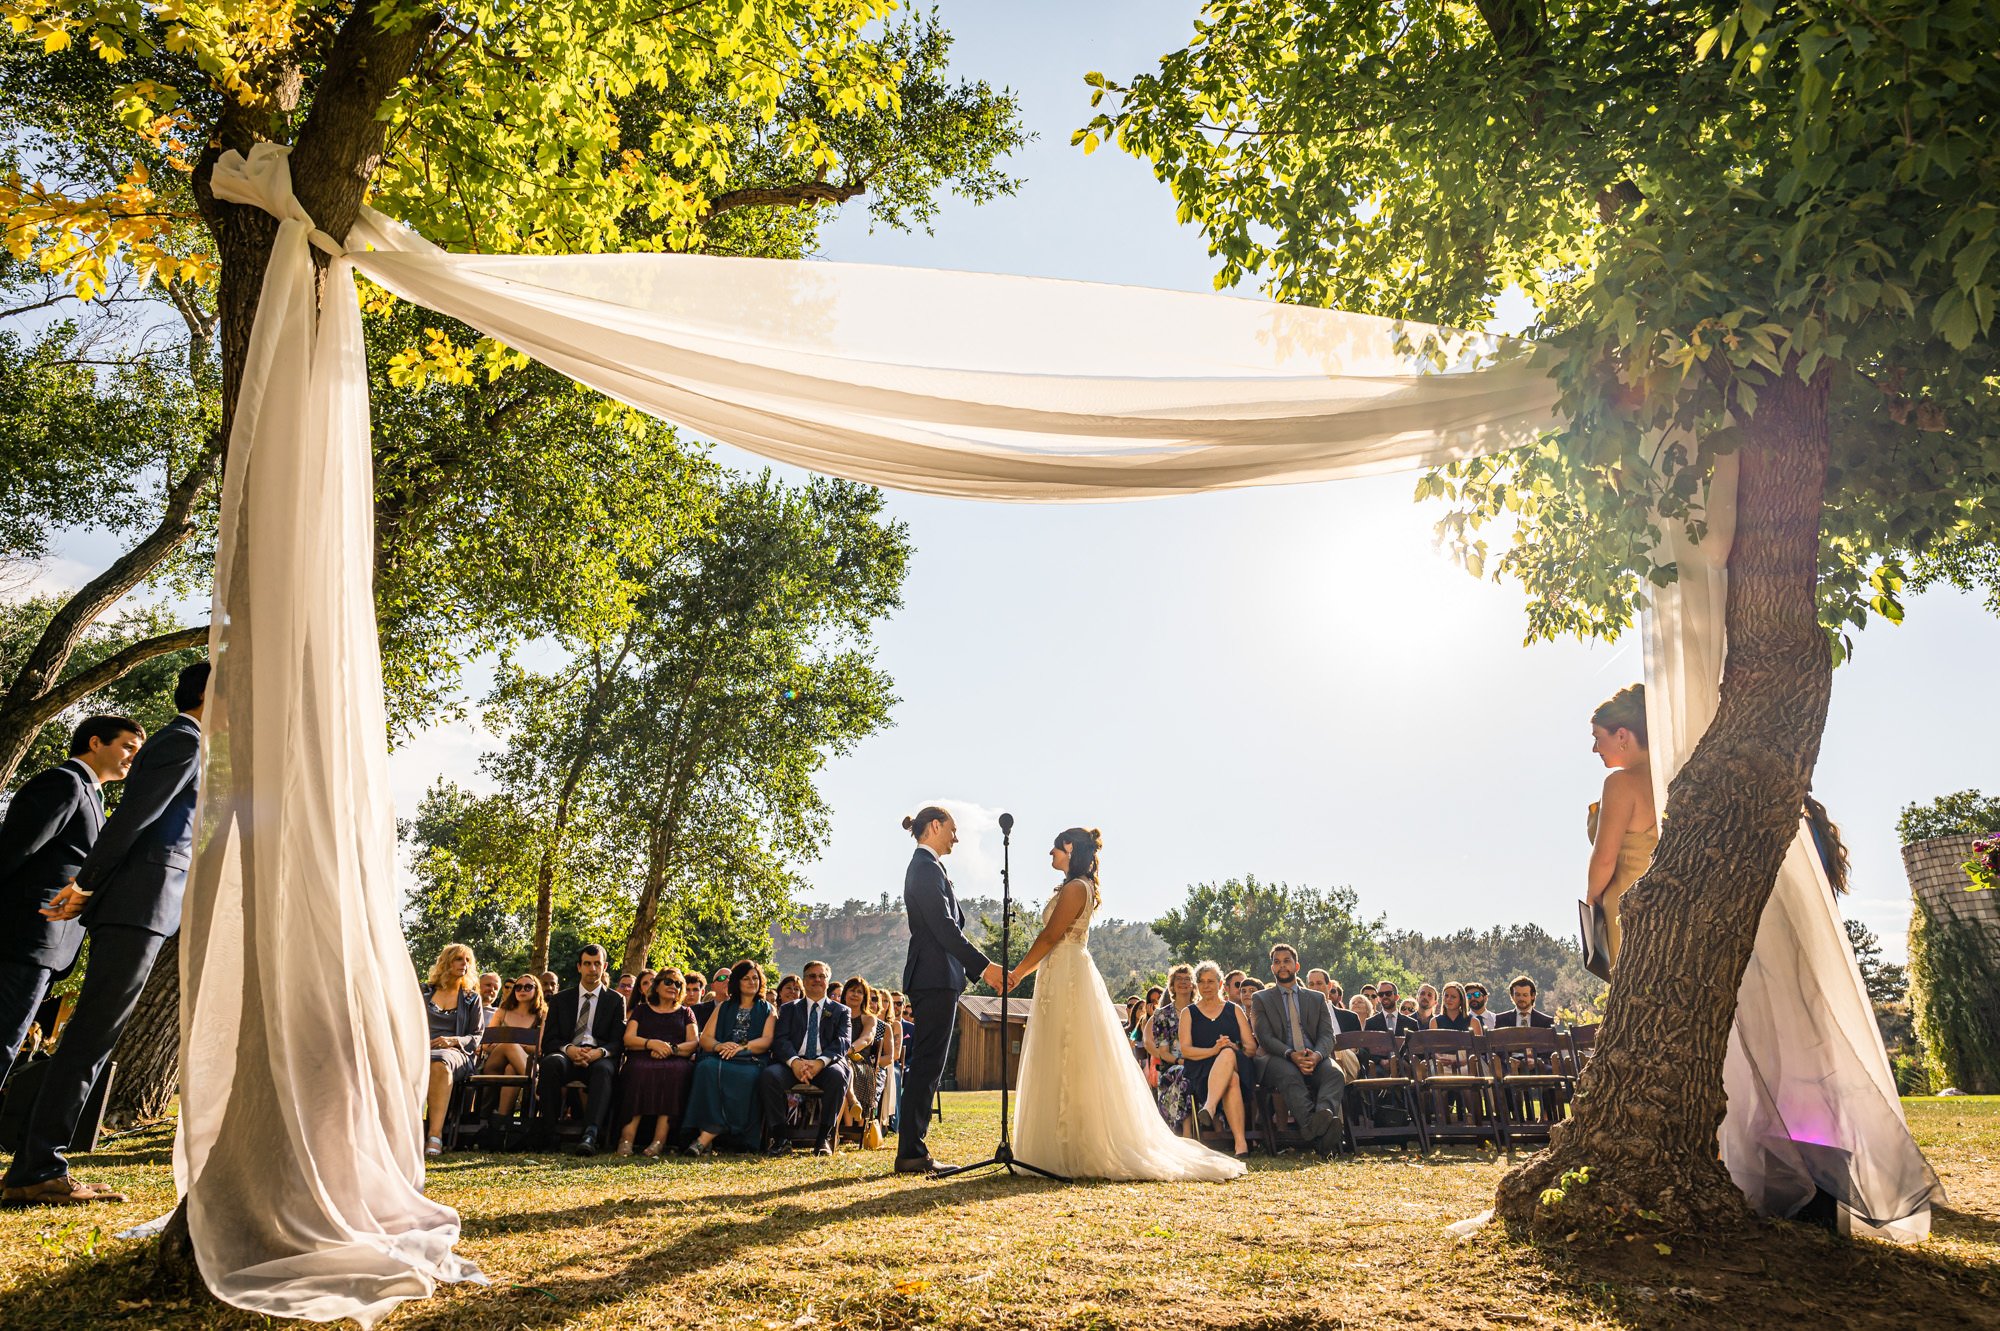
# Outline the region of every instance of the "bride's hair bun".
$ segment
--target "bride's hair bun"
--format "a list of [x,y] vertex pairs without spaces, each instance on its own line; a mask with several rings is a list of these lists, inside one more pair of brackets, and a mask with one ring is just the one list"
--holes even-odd
[[1087,829],[1092,840],[1094,848],[1101,851],[1103,847],[1103,838],[1100,830],[1093,828]]

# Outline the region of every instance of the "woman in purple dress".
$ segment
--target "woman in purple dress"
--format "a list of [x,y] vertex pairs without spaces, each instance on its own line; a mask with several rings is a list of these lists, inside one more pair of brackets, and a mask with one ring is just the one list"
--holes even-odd
[[646,1002],[633,1011],[625,1029],[624,1044],[627,1054],[620,1074],[618,1115],[624,1124],[615,1154],[631,1156],[641,1118],[655,1117],[654,1137],[641,1154],[657,1159],[665,1148],[672,1124],[681,1119],[690,1093],[698,1034],[690,1011],[681,1003],[685,983],[681,972],[670,967],[656,976]]

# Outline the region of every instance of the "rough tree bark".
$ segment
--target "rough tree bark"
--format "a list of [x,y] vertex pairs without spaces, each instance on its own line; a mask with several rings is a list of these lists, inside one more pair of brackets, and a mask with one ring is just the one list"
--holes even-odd
[[[1582,1077],[1573,1120],[1555,1129],[1550,1149],[1502,1179],[1498,1213],[1549,1235],[1578,1232],[1607,1238],[1636,1229],[1694,1233],[1724,1232],[1749,1220],[1748,1205],[1719,1160],[1717,1133],[1726,1109],[1721,1072],[1737,995],[1762,914],[1797,825],[1818,752],[1830,696],[1832,662],[1827,640],[1817,621],[1814,591],[1827,458],[1826,379],[1802,382],[1794,375],[1764,387],[1741,454],[1736,538],[1728,561],[1727,650],[1717,717],[1669,789],[1660,843],[1647,874],[1623,898],[1624,949],[1611,987],[1597,1053]],[[1587,1166],[1589,1182],[1563,1185],[1564,1176]],[[1540,1195],[1561,1187],[1561,1202],[1544,1207]]]

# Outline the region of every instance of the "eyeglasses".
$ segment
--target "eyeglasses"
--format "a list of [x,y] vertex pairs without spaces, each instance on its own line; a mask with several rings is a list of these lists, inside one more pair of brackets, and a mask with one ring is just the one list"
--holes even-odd
[[525,993],[534,992],[539,986],[533,983],[523,983],[514,985],[514,992],[521,993]]
[[1482,989],[1469,989],[1464,992],[1468,998],[1482,998],[1486,996],[1486,991]]
[[683,982],[676,980],[662,980],[656,982],[655,988],[665,988],[680,989],[684,987]]

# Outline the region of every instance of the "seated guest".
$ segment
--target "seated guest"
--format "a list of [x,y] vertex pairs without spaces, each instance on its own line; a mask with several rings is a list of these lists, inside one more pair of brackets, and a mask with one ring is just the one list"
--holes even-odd
[[636,976],[634,990],[639,997],[641,1003],[649,1001],[653,986],[659,972],[650,968],[639,970]]
[[551,970],[545,970],[540,977],[544,999],[552,1002],[560,990],[559,977]]
[[776,988],[775,1005],[781,1013],[786,1005],[799,999],[803,994],[801,975],[787,974],[780,979]]
[[907,1073],[908,1048],[915,1035],[915,1026],[913,1009],[906,995],[900,991],[892,991],[893,1014],[900,1025],[899,1052],[896,1066],[900,1073]]
[[1473,981],[1465,984],[1464,988],[1469,1010],[1475,1023],[1485,1030],[1494,1029],[1497,1014],[1487,1008],[1488,991],[1483,982]]
[[1469,1031],[1475,1027],[1475,1023],[1466,1004],[1464,987],[1456,982],[1449,982],[1444,986],[1441,1004],[1430,1020],[1427,1029],[1442,1030]]
[[1376,1006],[1378,999],[1378,993],[1377,986],[1371,982],[1363,985],[1360,991],[1362,995],[1368,998],[1372,1009]]
[[[1362,1017],[1345,1001],[1342,987],[1336,982],[1330,982],[1326,997],[1336,1024],[1336,1034],[1358,1031],[1362,1028]],[[1357,994],[1357,1001],[1363,997]],[[1372,1014],[1372,1002],[1369,1007]]]
[[1439,990],[1429,983],[1423,983],[1418,990],[1415,1009],[1412,1015],[1416,1018],[1421,1029],[1431,1029],[1431,1022],[1436,1014],[1439,997]]
[[1172,966],[1167,976],[1168,982],[1157,1010],[1147,1024],[1144,1036],[1144,1047],[1153,1061],[1156,1074],[1155,1101],[1162,1118],[1176,1134],[1185,1133],[1191,1115],[1186,1066],[1181,1056],[1180,1041],[1181,1012],[1192,1004],[1195,995],[1192,967],[1184,963]]
[[1330,974],[1322,968],[1311,968],[1306,973],[1304,980],[1305,987],[1320,993],[1324,997],[1328,996],[1332,981]]
[[1252,995],[1249,1006],[1254,1046],[1266,1055],[1260,1066],[1260,1082],[1282,1101],[1310,1147],[1324,1157],[1341,1148],[1345,1135],[1341,1112],[1348,1069],[1333,1055],[1337,1028],[1324,997],[1297,982],[1299,963],[1295,947],[1279,942],[1268,954],[1275,981],[1270,988]]
[[850,1011],[851,1039],[847,1054],[850,1076],[847,1103],[842,1107],[847,1121],[862,1129],[864,1148],[875,1149],[881,1144],[884,1094],[892,1065],[891,1025],[881,1019],[875,1009],[877,992],[859,975],[844,982],[840,998]]
[[1361,1029],[1369,1029],[1368,1023],[1374,1014],[1374,1003],[1366,993],[1358,993],[1349,1001],[1348,1009],[1359,1024]]
[[700,1035],[701,1054],[697,1063],[687,1118],[700,1134],[686,1150],[691,1157],[708,1154],[719,1140],[748,1151],[759,1146],[761,1120],[758,1078],[769,1062],[769,1052],[775,1040],[776,1010],[763,998],[764,976],[758,963],[744,959],[724,973],[725,999],[712,1009]]
[[1255,994],[1261,992],[1264,986],[1261,980],[1247,976],[1238,983],[1238,1001],[1240,1006],[1247,1008]]
[[1240,1073],[1258,1053],[1256,1043],[1242,1008],[1222,998],[1223,976],[1216,963],[1204,961],[1195,968],[1196,999],[1180,1013],[1179,1047],[1186,1073],[1188,1091],[1201,1132],[1213,1130],[1215,1114],[1219,1108],[1232,1134],[1236,1156],[1247,1157],[1248,1149],[1245,1133],[1245,1106]]
[[632,1011],[635,1002],[634,997],[636,989],[636,974],[620,972],[613,987],[625,1003],[628,1014]]
[[1145,1021],[1145,1002],[1142,997],[1133,996],[1125,1000],[1123,1026],[1128,1041],[1136,1046],[1143,1046],[1143,1032]]
[[453,1091],[471,1073],[485,1013],[475,980],[476,968],[470,947],[453,942],[440,951],[423,988],[429,1027],[429,1080],[426,1095],[426,1157],[436,1157],[442,1150],[441,1132]]
[[1510,996],[1513,1001],[1513,1010],[1498,1014],[1494,1023],[1496,1028],[1548,1028],[1554,1025],[1553,1018],[1535,1006],[1538,992],[1534,981],[1526,975],[1519,975],[1510,985]]
[[1226,1001],[1234,1003],[1240,1000],[1240,986],[1246,975],[1243,970],[1230,970],[1224,978],[1222,995]]
[[627,1018],[622,997],[606,983],[607,957],[601,945],[587,944],[580,952],[577,967],[579,986],[554,996],[542,1034],[536,1136],[538,1149],[546,1149],[554,1143],[569,1085],[582,1084],[585,1096],[584,1127],[576,1152],[580,1155],[594,1155],[608,1129]]
[[807,963],[799,979],[802,995],[779,1009],[774,1027],[771,1063],[761,1071],[757,1084],[771,1154],[782,1154],[791,1148],[783,1134],[788,1097],[794,1085],[810,1085],[821,1092],[818,1130],[814,1146],[815,1154],[832,1155],[832,1144],[848,1091],[849,1069],[845,1056],[852,1041],[852,1014],[847,1004],[828,995],[830,969],[825,962],[815,961]]
[[885,1060],[882,1104],[878,1114],[885,1124],[894,1119],[899,1105],[902,1076],[897,1067],[906,1057],[900,1024],[895,1020],[888,991],[881,989],[873,989],[869,1001],[870,1010],[884,1026]]
[[665,1149],[672,1125],[681,1121],[691,1090],[699,1034],[688,1008],[683,1005],[684,979],[678,970],[670,968],[656,974],[645,1002],[629,1015],[623,1040],[626,1056],[619,1080],[619,1118],[623,1124],[615,1154],[632,1156],[641,1119],[650,1116],[656,1120],[653,1138],[642,1154],[657,1159]]
[[489,1024],[493,1011],[500,1000],[503,981],[501,976],[493,971],[480,974],[478,987],[482,1004]]
[[704,988],[698,984],[698,976],[690,975],[688,981],[688,994],[696,999],[691,1005],[693,1015],[698,1025],[704,1028],[718,1004],[726,999],[730,974],[729,968],[717,970],[712,981]]
[[[503,1027],[537,1032],[547,1018],[547,1004],[538,979],[533,974],[522,974],[488,1018],[487,1027]],[[510,1043],[486,1046],[480,1072],[526,1077],[529,1066],[528,1046]],[[520,1093],[519,1088],[507,1087],[499,1092],[497,1111],[503,1117],[511,1114]]]
[[1397,986],[1393,982],[1383,981],[1376,984],[1375,1014],[1364,1023],[1364,1030],[1377,1030],[1399,1035],[1407,1034],[1418,1029],[1414,1020],[1401,1012]]
[[1417,1010],[1417,999],[1405,996],[1401,1001],[1399,1008],[1401,1014],[1414,1020]]
[[1149,986],[1145,995],[1149,1018],[1157,1009],[1158,1005],[1162,999],[1164,992],[1163,986]]

